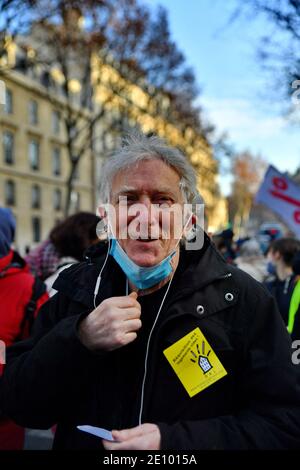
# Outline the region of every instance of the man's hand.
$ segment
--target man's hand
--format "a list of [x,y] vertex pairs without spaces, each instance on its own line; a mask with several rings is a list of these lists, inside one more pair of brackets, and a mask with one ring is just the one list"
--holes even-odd
[[122,431],[113,430],[112,434],[114,438],[117,442],[102,440],[104,448],[107,450],[160,450],[161,442],[161,436],[160,431],[157,425],[148,423],[146,423],[139,426],[130,429],[120,430]]
[[137,300],[137,292],[132,292],[129,296],[117,297],[113,297],[106,299],[80,323],[78,331],[80,341],[90,350],[101,350],[110,351],[122,347],[135,340],[137,336],[137,332],[141,327],[141,322],[140,318],[141,312],[141,307]]

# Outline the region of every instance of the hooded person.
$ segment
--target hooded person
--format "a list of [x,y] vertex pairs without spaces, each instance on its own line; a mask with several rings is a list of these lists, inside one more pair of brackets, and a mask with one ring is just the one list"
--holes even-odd
[[11,249],[11,245],[13,241],[16,227],[16,223],[13,215],[11,210],[7,208],[0,208],[0,258],[6,257]]
[[[4,208],[0,208],[0,296],[1,300],[0,307],[0,337],[1,345],[4,345],[3,350],[17,341],[26,337],[29,333],[29,324],[26,316],[29,312],[28,306],[32,300],[35,283],[35,279],[25,262],[17,252],[12,249],[12,245],[16,228],[16,223],[13,215],[10,209]],[[23,448],[24,440],[24,429],[18,426],[5,417],[1,412],[1,402],[0,404],[0,450],[17,450]],[[43,285],[37,291],[37,298],[34,304],[35,310],[32,315],[35,317],[40,306],[49,298]],[[0,375],[2,374],[5,360],[5,354],[3,353],[0,359]]]

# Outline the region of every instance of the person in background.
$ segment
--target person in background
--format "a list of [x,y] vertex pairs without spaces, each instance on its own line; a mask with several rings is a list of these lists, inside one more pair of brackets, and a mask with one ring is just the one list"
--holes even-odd
[[[10,209],[0,208],[0,297],[1,301],[0,306],[0,339],[7,347],[13,344],[17,341],[28,337],[34,319],[40,307],[48,298],[45,286],[40,280],[35,280],[34,276],[29,272],[29,267],[21,256],[11,248],[16,227],[15,219]],[[23,448],[25,431],[22,427],[18,426],[8,419],[1,413],[1,402],[0,404],[0,450],[17,450]],[[0,375],[2,374],[4,365],[0,363]]]
[[241,244],[239,251],[239,256],[235,260],[236,266],[251,275],[255,279],[260,282],[264,282],[266,275],[266,262],[264,257],[261,252],[260,247],[257,241],[253,239],[248,240]]
[[69,217],[58,225],[51,231],[50,240],[59,256],[59,259],[57,263],[56,271],[48,277],[45,281],[50,298],[57,291],[51,287],[60,273],[65,269],[71,265],[84,260],[84,253],[88,247],[98,242],[99,240],[96,233],[96,229],[97,225],[101,218],[89,212],[79,212]]
[[235,264],[234,260],[235,256],[233,250],[231,246],[231,242],[227,240],[224,239],[221,234],[213,234],[211,238],[217,250],[222,256],[228,264]]
[[295,256],[300,249],[300,241],[293,238],[280,238],[282,239],[275,240],[271,243],[267,252],[268,268],[268,272],[274,274],[273,279],[265,282],[265,285],[269,291],[274,297],[277,303],[280,312],[286,326],[288,325],[288,322],[290,303],[295,284],[296,275],[295,274],[292,267]]
[[25,260],[29,267],[31,272],[42,280],[44,280],[56,271],[59,262],[60,256],[55,247],[49,238],[33,249],[25,256]]

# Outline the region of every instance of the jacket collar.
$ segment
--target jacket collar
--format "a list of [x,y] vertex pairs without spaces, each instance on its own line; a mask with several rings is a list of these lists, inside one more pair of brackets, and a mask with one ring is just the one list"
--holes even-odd
[[181,290],[186,290],[193,291],[211,283],[212,282],[217,279],[223,278],[230,275],[230,270],[226,262],[217,251],[208,236],[204,233],[204,238],[203,247],[198,250],[193,250],[189,251],[183,250],[181,254],[186,267],[181,273],[179,277],[180,285]]

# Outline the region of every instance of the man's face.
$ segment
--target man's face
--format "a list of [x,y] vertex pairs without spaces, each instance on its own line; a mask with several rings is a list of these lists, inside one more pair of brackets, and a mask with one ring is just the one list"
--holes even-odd
[[281,256],[279,252],[274,252],[273,250],[269,250],[269,251],[267,255],[267,260],[271,262],[274,266],[277,271],[277,269],[278,265],[281,259]]
[[[114,178],[112,184],[111,202],[115,209],[116,217],[116,236],[119,240],[120,244],[132,261],[141,266],[152,266],[157,264],[170,254],[178,242],[178,229],[181,234],[182,226],[178,227],[178,221],[181,220],[183,199],[179,184],[180,178],[176,171],[158,159],[144,160],[126,170],[120,171]],[[126,232],[135,233],[134,239],[129,236],[123,239],[121,234]],[[176,203],[176,209],[171,211],[170,207]]]

